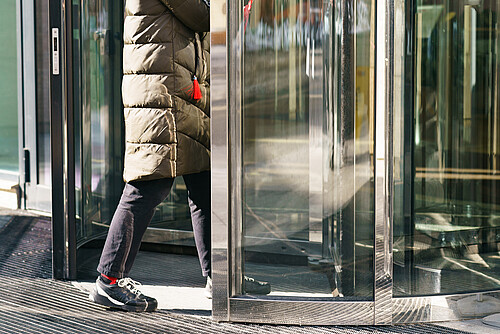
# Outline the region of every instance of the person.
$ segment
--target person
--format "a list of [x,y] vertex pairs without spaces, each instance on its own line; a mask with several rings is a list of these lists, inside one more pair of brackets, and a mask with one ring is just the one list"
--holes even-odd
[[[210,0],[126,0],[125,7],[122,92],[126,135],[126,143],[123,175],[126,183],[118,206],[113,216],[97,270],[100,274],[88,298],[100,305],[130,311],[154,311],[158,306],[157,300],[141,293],[138,283],[128,277],[139,249],[143,235],[153,216],[155,207],[161,203],[170,192],[175,177],[182,176],[186,185],[195,241],[203,276],[207,277],[206,295],[211,298],[210,161]],[[270,284],[245,278],[246,289],[269,294]]]

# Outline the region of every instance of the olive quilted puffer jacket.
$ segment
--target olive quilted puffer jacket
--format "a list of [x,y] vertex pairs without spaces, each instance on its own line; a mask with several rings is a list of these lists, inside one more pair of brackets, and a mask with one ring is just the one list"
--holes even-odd
[[[210,71],[209,2],[205,0],[126,0],[126,15],[124,27],[123,74],[122,88],[126,133],[126,146],[124,176],[124,181],[145,180],[167,178],[209,170],[210,166],[210,85]],[[198,99],[193,96],[194,84],[194,76],[198,79],[202,97]]]

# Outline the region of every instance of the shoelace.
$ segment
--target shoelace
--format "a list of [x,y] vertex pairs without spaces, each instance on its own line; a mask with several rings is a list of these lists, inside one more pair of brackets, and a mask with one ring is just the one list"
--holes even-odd
[[137,295],[143,294],[142,293],[138,287],[140,287],[142,284],[127,277],[128,278],[123,278],[117,281],[118,286],[121,287],[126,287],[133,293]]

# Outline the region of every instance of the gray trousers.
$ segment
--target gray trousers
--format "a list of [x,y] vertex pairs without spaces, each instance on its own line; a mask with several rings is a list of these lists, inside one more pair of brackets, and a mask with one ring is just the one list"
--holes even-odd
[[[149,181],[138,181],[127,183],[124,188],[119,204],[114,214],[97,269],[99,273],[112,277],[121,278],[128,276],[140,247],[142,238],[153,216],[155,208],[168,196],[174,181],[173,177]],[[203,276],[211,276],[211,251],[210,184],[210,171],[183,176],[188,192],[188,197],[191,214],[194,236]]]

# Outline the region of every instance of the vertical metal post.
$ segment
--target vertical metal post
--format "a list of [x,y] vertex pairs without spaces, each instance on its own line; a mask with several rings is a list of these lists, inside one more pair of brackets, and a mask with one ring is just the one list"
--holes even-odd
[[17,74],[18,82],[17,80],[18,108],[18,123],[19,165],[19,182],[21,198],[18,198],[18,208],[25,208],[25,178],[26,172],[24,168],[24,150],[25,146],[24,133],[24,68],[23,22],[24,22],[23,9],[24,1],[16,1],[16,20],[17,42]]
[[75,209],[73,123],[72,109],[71,68],[67,69],[68,59],[71,59],[71,40],[72,36],[71,21],[71,7],[66,6],[66,0],[49,0],[49,21],[51,37],[50,91],[51,145],[52,203],[53,277],[57,279],[76,279],[76,260]]
[[[353,0],[347,0],[345,1],[340,1],[340,12],[342,25],[340,35],[340,83],[341,93],[339,97],[340,101],[340,105],[338,127],[340,137],[339,146],[339,164],[338,169],[342,171],[341,175],[346,173],[354,175],[355,163],[354,153],[349,153],[350,146],[354,142],[355,95],[355,40],[354,31],[355,5]],[[356,278],[355,243],[355,220],[356,216],[355,211],[355,198],[353,196],[345,207],[339,210],[339,221],[341,233],[341,240],[342,256],[345,260],[342,264],[342,294],[351,296],[354,295]],[[354,181],[345,180],[340,176],[338,185],[354,188]],[[353,182],[347,186],[346,182]]]
[[[227,47],[228,55],[226,60],[227,68],[227,74],[228,103],[227,107],[228,125],[228,168],[229,182],[228,190],[229,198],[229,225],[228,236],[229,244],[228,289],[227,293],[228,297],[242,294],[242,280],[244,269],[244,245],[243,206],[245,202],[243,190],[243,118],[242,102],[245,93],[242,87],[245,75],[244,70],[245,66],[244,47],[244,40],[245,32],[242,22],[243,7],[241,2],[228,4],[229,10],[227,37],[228,35]],[[231,313],[229,309],[229,318]]]
[[66,145],[65,150],[65,219],[66,223],[65,228],[65,232],[66,248],[67,252],[66,257],[67,258],[65,279],[76,279],[76,215],[75,192],[75,160],[74,127],[73,72],[73,31],[72,0],[64,0],[62,9],[63,13],[63,36],[65,43],[63,58],[65,72],[63,88],[64,105],[64,134],[63,141]]
[[[36,99],[36,54],[35,49],[36,45],[35,30],[35,5],[34,1],[22,0],[18,2],[18,35],[18,65],[18,77],[19,97],[18,101],[19,119],[19,143],[23,145],[19,147],[20,165],[21,169],[25,166],[24,155],[24,149],[30,149],[30,153],[31,160],[27,166],[32,171],[36,171],[36,160],[37,153],[35,149],[36,147],[36,130],[35,123],[37,110]],[[20,172],[20,185],[22,189],[22,193],[21,208],[27,208],[26,197],[31,193],[30,188],[38,183],[38,178],[32,177],[29,182],[25,180],[26,170]]]
[[393,50],[394,8],[393,0],[378,0],[376,6],[377,10],[376,33],[376,119],[375,142],[375,255],[374,259],[375,279],[374,299],[375,305],[374,324],[379,325],[392,324],[392,290],[393,286],[392,269],[392,208],[391,201],[392,165],[391,161],[392,153],[392,134],[393,80]]
[[[60,67],[60,56],[59,59],[52,59],[50,67],[51,71],[50,90],[50,109],[51,113],[50,118],[51,124],[50,128],[51,140],[51,162],[52,184],[52,223],[53,277],[57,279],[64,279],[65,255],[65,243],[64,232],[65,228],[64,205],[63,155],[62,152],[62,103],[61,99],[62,91],[62,81],[60,73],[54,72],[54,67]],[[56,52],[60,52],[60,44],[59,33],[61,26],[61,7],[60,0],[51,0],[49,3],[49,19],[51,30],[51,41],[52,55]],[[53,65],[57,62],[56,66]]]
[[229,53],[228,42],[232,33],[228,29],[228,18],[233,6],[227,0],[212,0],[211,5],[211,111],[211,145],[212,163],[211,167],[212,187],[211,193],[212,213],[212,273],[213,285],[212,318],[217,321],[229,321],[229,289],[231,273],[229,269],[230,258],[231,232],[229,186],[230,173],[229,166],[230,156],[229,137],[229,97],[228,67]]

